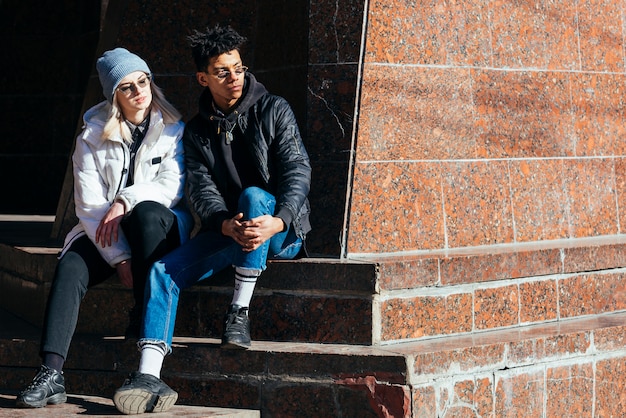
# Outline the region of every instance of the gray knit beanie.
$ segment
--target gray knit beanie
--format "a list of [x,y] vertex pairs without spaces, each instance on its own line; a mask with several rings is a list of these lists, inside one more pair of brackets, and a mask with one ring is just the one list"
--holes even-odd
[[97,60],[96,67],[103,90],[103,94],[111,104],[115,90],[118,86],[121,80],[129,74],[137,71],[141,71],[149,75],[152,73],[145,61],[136,55],[123,48],[115,48],[115,49],[107,51]]

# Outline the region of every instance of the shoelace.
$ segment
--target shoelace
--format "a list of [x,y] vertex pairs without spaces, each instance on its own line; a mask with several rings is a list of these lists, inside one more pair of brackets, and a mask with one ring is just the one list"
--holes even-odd
[[227,320],[227,327],[228,327],[236,331],[241,332],[245,327],[245,322],[243,318],[245,314],[244,309],[239,311],[230,313]]
[[43,385],[49,377],[53,375],[54,371],[50,369],[41,369],[27,388],[27,390],[30,390]]

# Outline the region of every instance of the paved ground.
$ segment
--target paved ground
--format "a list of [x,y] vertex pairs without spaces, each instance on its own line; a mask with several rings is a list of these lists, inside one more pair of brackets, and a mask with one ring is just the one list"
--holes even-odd
[[[14,408],[16,393],[0,390],[0,418],[38,417],[51,418],[58,418],[71,416],[92,417],[99,417],[122,416],[114,406],[112,400],[99,397],[76,395],[69,394],[67,403],[59,405],[50,405],[44,408],[30,409]],[[152,416],[156,418],[175,417],[186,417],[197,418],[201,417],[214,418],[257,418],[261,416],[258,411],[188,406],[179,406],[175,405],[170,411],[153,415],[149,414],[141,414],[147,416]]]

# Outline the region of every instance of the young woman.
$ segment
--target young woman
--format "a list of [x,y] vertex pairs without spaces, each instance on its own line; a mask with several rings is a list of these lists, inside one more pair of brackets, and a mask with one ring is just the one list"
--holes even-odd
[[116,273],[122,284],[134,289],[135,305],[131,312],[131,324],[126,334],[136,334],[139,330],[147,272],[153,262],[185,241],[193,225],[193,221],[182,200],[185,174],[182,136],[184,127],[179,113],[165,98],[153,81],[151,71],[143,59],[123,48],[117,48],[106,52],[97,61],[96,67],[106,100],[89,109],[84,116],[84,127],[77,139],[73,155],[74,195],[76,212],[79,222],[67,236],[56,270],[47,305],[41,344],[42,364],[32,382],[18,396],[15,403],[22,407],[41,407],[66,401],[65,383],[62,370],[76,326],[80,304],[88,288],[104,281]]

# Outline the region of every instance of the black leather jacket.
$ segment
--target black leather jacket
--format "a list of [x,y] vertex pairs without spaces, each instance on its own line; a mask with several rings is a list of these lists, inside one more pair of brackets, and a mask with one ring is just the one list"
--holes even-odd
[[200,97],[199,113],[187,123],[183,138],[187,171],[187,195],[192,209],[200,220],[202,229],[221,232],[222,221],[235,216],[237,208],[226,203],[234,200],[228,195],[229,173],[224,166],[222,157],[215,154],[221,152],[216,143],[223,140],[224,132],[234,126],[235,140],[244,140],[254,158],[254,162],[263,182],[263,188],[276,197],[275,216],[279,217],[288,225],[292,224],[296,233],[303,240],[311,228],[309,220],[310,206],[307,197],[310,189],[311,169],[309,158],[300,135],[295,117],[287,101],[281,97],[269,94],[263,85],[257,81],[252,74],[246,72],[246,81],[242,98],[229,115],[220,115],[214,110],[211,94],[208,87]]

